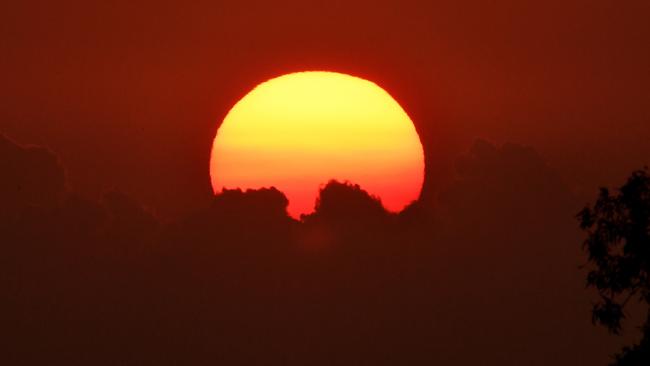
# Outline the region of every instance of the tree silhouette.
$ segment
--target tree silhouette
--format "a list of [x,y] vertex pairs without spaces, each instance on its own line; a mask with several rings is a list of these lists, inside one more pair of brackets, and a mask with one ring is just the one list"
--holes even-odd
[[592,316],[594,323],[606,326],[611,333],[619,334],[622,328],[622,322],[626,316],[625,307],[633,300],[639,301],[648,312],[645,322],[641,327],[642,339],[638,344],[625,348],[617,355],[613,365],[650,365],[650,177],[647,169],[633,172],[625,184],[613,195],[608,189],[602,188],[598,199],[593,206],[584,208],[578,215],[582,228],[588,234],[584,244],[590,263],[594,265],[587,278],[587,285],[597,289],[601,298],[593,307]]

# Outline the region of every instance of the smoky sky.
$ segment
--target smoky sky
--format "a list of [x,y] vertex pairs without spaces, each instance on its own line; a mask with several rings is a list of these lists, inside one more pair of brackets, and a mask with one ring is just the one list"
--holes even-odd
[[428,175],[423,195],[430,200],[453,175],[453,162],[478,136],[500,143],[511,141],[534,146],[559,170],[572,189],[586,195],[599,185],[616,183],[622,176],[648,162],[650,58],[647,42],[650,32],[645,15],[650,11],[648,1],[550,1],[535,4],[510,0],[487,3],[483,1],[369,1],[189,2],[115,1],[107,5],[71,0],[55,2],[37,1],[14,2],[3,7],[0,30],[3,78],[0,88],[0,130],[15,138],[55,149],[69,169],[69,181],[77,190],[96,196],[113,187],[129,192],[171,218],[196,208],[211,195],[208,173],[209,152],[216,129],[231,106],[258,83],[284,73],[306,70],[327,70],[349,73],[377,82],[397,99],[414,120],[425,149]]
[[[3,137],[0,144],[3,187],[2,236],[2,356],[11,365],[151,364],[332,365],[338,364],[555,365],[603,364],[623,341],[590,324],[591,295],[584,287],[584,262],[575,215],[581,204],[558,175],[533,148],[511,143],[498,145],[480,139],[456,161],[456,178],[443,188],[435,206],[417,200],[400,215],[386,212],[379,201],[352,183],[332,181],[321,189],[314,213],[295,220],[286,214],[287,199],[278,189],[229,190],[205,202],[203,207],[172,221],[159,219],[153,211],[124,193],[111,189],[96,200],[74,192],[64,180],[65,170],[54,153],[44,148],[23,146]],[[632,328],[623,340],[638,336]]]
[[[585,259],[575,214],[596,195],[598,186],[620,184],[628,173],[650,163],[650,57],[647,1],[550,1],[535,3],[516,1],[357,1],[193,2],[116,1],[105,3],[66,0],[3,3],[0,13],[0,246],[0,357],[5,365],[100,365],[396,365],[566,365],[605,364],[616,350],[639,337],[632,327],[619,339],[592,325],[589,313],[594,294],[585,289]],[[421,197],[400,214],[391,214],[354,182],[331,182],[323,187],[314,213],[295,220],[287,216],[285,195],[272,187],[251,191],[232,190],[213,197],[208,173],[210,148],[220,122],[234,103],[260,82],[285,73],[309,70],[339,71],[371,80],[386,89],[412,117],[425,151],[426,177]]]

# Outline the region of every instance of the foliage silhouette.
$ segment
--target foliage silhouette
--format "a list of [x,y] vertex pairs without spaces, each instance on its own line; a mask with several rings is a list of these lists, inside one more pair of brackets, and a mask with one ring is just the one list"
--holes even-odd
[[386,211],[382,204],[380,199],[371,195],[356,184],[332,180],[320,189],[313,213],[301,216],[301,222],[306,226],[320,226],[325,225],[339,234],[353,234],[360,231],[367,233],[378,227],[388,228],[395,216]]
[[[567,244],[577,241],[579,232],[569,214],[577,208],[567,207],[566,187],[560,185],[538,155],[515,144],[499,147],[480,142],[470,156],[471,162],[446,196],[447,217],[435,216],[444,204],[420,201],[401,214],[386,213],[380,201],[352,183],[331,182],[322,188],[314,213],[296,221],[287,215],[287,198],[275,188],[245,191],[233,189],[211,198],[191,214],[165,223],[135,200],[115,190],[96,200],[79,196],[60,183],[64,167],[27,160],[33,149],[13,144],[0,152],[8,168],[0,173],[5,182],[25,181],[23,193],[16,200],[11,185],[1,187],[0,197],[11,202],[10,215],[0,218],[0,355],[2,365],[207,365],[410,365],[451,364],[520,365],[523,357],[530,366],[587,364],[598,357],[582,351],[596,342],[589,322],[579,321],[583,308],[580,280],[573,264],[582,256],[578,248]],[[39,188],[50,181],[54,193],[39,201]],[[518,178],[515,189],[504,187]],[[536,207],[523,215],[521,210],[531,205]],[[558,337],[557,328],[569,327]],[[575,248],[575,254],[562,251]]]
[[595,323],[605,326],[612,334],[619,334],[622,329],[622,322],[626,317],[625,307],[630,301],[637,300],[647,309],[647,317],[641,328],[643,337],[638,344],[631,347],[625,347],[617,356],[613,365],[650,365],[650,179],[647,168],[632,173],[625,184],[612,194],[608,189],[602,188],[599,196],[593,207],[585,207],[578,215],[581,228],[587,232],[587,237],[583,244],[590,262],[594,267],[587,275],[587,285],[597,289],[601,299],[592,308],[592,318]]
[[4,217],[13,216],[30,207],[52,207],[59,203],[65,190],[65,172],[61,165],[57,156],[47,149],[34,146],[20,146],[0,133],[0,171],[2,175],[0,181],[0,218]]

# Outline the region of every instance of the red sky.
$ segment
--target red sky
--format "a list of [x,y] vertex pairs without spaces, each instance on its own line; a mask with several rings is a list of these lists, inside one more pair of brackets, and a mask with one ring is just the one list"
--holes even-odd
[[573,187],[590,193],[600,184],[619,183],[628,172],[650,161],[650,48],[649,1],[551,1],[534,3],[517,1],[474,1],[447,2],[323,1],[225,2],[203,1],[116,1],[101,4],[84,1],[27,1],[4,3],[0,12],[0,66],[4,72],[0,90],[0,130],[18,141],[48,145],[61,156],[74,188],[92,195],[116,186],[169,216],[188,211],[211,194],[208,166],[210,146],[219,122],[235,101],[258,82],[286,72],[317,68],[350,73],[375,81],[394,95],[414,119],[423,140],[428,166],[428,187],[433,187],[447,174],[455,156],[466,149],[475,137],[533,145]]
[[[347,1],[35,1],[4,2],[0,7],[0,132],[19,142],[47,146],[57,153],[66,169],[71,192],[82,192],[96,201],[66,200],[74,215],[38,218],[25,227],[0,222],[17,235],[6,248],[23,260],[6,261],[19,267],[33,259],[35,294],[45,288],[45,304],[26,294],[23,299],[48,321],[50,310],[60,306],[60,328],[41,321],[19,302],[16,308],[50,339],[80,351],[79,339],[115,357],[122,341],[138,355],[146,331],[164,329],[145,325],[133,337],[107,336],[109,348],[87,335],[85,314],[98,321],[100,334],[115,324],[92,310],[120,305],[137,310],[157,308],[161,313],[133,324],[157,324],[158,315],[172,328],[188,327],[168,344],[184,349],[195,324],[211,335],[213,304],[222,304],[222,292],[203,291],[215,282],[232,291],[232,306],[244,320],[249,299],[240,287],[271,303],[252,301],[274,310],[277,299],[292,304],[291,298],[268,293],[266,270],[285,260],[265,230],[250,230],[249,216],[230,214],[238,199],[210,206],[212,193],[209,171],[210,152],[217,126],[235,102],[260,82],[285,73],[306,70],[329,70],[352,74],[376,82],[394,96],[413,119],[424,147],[427,166],[424,199],[439,205],[434,228],[424,223],[426,235],[412,240],[423,246],[412,253],[359,225],[363,239],[350,252],[342,250],[333,257],[316,257],[312,279],[325,287],[311,286],[309,275],[297,297],[323,296],[325,307],[361,298],[348,312],[354,316],[378,304],[364,290],[374,294],[373,272],[384,276],[395,292],[377,290],[378,297],[410,291],[425,302],[396,297],[355,329],[370,332],[344,334],[344,342],[363,338],[364,353],[378,358],[391,349],[374,344],[375,325],[408,329],[414,324],[435,337],[385,333],[404,350],[432,345],[440,351],[434,357],[491,361],[496,364],[521,364],[520,356],[541,364],[585,364],[603,360],[624,342],[589,324],[589,296],[596,293],[584,290],[584,253],[580,252],[582,236],[573,215],[580,203],[594,200],[599,185],[621,184],[631,171],[650,163],[650,2],[646,0],[600,1]],[[67,193],[53,155],[39,149],[26,149],[0,137],[0,146],[9,160],[3,209],[31,194],[44,200]],[[148,250],[173,248],[183,264],[176,273],[161,264],[157,287],[151,288],[149,269],[136,260],[130,270],[119,265],[90,268],[105,248],[121,253],[142,244],[142,260],[149,264]],[[306,333],[291,310],[267,319],[272,328],[297,330],[277,343],[307,333],[333,342],[304,347],[306,358],[313,346],[327,356],[340,337],[335,325],[320,337],[328,317],[309,316],[310,307],[297,306],[305,311]],[[234,317],[223,338],[202,337],[203,350],[211,352],[222,338],[248,356],[250,338]],[[276,192],[250,193],[249,206],[282,218],[283,198]],[[157,235],[157,221],[137,204],[141,201],[165,218],[190,217],[179,227],[168,225],[177,236]],[[77,235],[75,227],[104,234],[105,225],[123,225],[113,211],[123,210],[127,226],[105,230],[115,236],[95,243]],[[401,272],[388,264],[401,263],[419,281],[391,282]],[[23,273],[3,265],[7,276],[22,294]],[[168,293],[179,301],[175,318],[161,306]],[[259,252],[238,244],[243,230],[252,235]],[[80,327],[75,339],[59,336],[71,320]],[[167,288],[172,283],[190,295],[207,294],[212,303],[182,295]],[[301,251],[286,274],[304,273]],[[89,214],[95,209],[110,213],[107,224]],[[174,244],[152,246],[144,232]],[[290,295],[293,284],[281,274],[276,280]],[[418,205],[401,219],[424,217]],[[133,274],[143,273],[140,284],[127,291]],[[456,182],[449,185],[457,156],[461,156]],[[257,265],[239,266],[236,259],[251,257]],[[179,272],[191,276],[180,282],[167,282]],[[368,273],[364,254],[377,255]],[[201,317],[185,322],[197,307],[204,309]],[[127,194],[113,192],[102,200],[95,199],[112,187]],[[340,218],[344,224],[356,223],[361,215]],[[37,332],[22,333],[28,347]],[[44,182],[40,190],[20,182]],[[94,286],[107,279],[110,292]],[[230,243],[236,255],[220,254]],[[155,338],[153,354],[163,358]],[[368,225],[381,227],[371,214]],[[27,354],[48,357],[27,347]],[[11,319],[21,329],[22,316]],[[71,258],[79,267],[68,272]],[[230,229],[237,241],[222,235]],[[228,220],[242,221],[232,229]],[[375,246],[378,236],[387,246]],[[314,341],[296,337],[303,345]]]

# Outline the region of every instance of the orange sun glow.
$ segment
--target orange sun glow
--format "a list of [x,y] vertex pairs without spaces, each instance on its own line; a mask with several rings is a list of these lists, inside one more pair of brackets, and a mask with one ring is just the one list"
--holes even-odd
[[384,90],[372,82],[345,74],[319,71],[287,74],[261,83],[233,106],[219,128],[213,144],[210,165],[211,182],[215,194],[226,188],[258,189],[264,187],[275,187],[286,195],[289,201],[288,212],[293,217],[312,212],[320,187],[332,179],[354,183],[380,199],[385,208],[396,213],[418,198],[424,177],[424,161],[422,145],[411,119],[396,101]]

